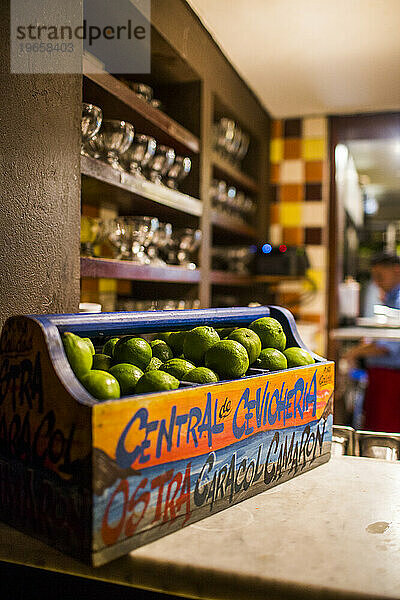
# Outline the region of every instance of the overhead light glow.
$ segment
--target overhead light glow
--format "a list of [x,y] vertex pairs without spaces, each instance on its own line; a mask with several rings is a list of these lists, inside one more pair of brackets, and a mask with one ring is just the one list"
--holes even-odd
[[365,199],[364,206],[364,211],[366,215],[373,215],[377,213],[378,209],[378,203],[375,197],[370,195],[367,195]]

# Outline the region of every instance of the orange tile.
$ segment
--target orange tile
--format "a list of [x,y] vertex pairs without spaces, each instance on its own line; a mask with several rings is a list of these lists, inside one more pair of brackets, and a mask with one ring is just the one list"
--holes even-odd
[[90,292],[97,292],[98,290],[98,279],[90,278],[82,278],[81,281],[81,291]]
[[280,165],[278,164],[271,164],[270,167],[270,182],[275,184],[279,183],[280,179]]
[[82,278],[81,283],[81,288],[80,301],[85,302],[98,303],[98,280],[89,278]]
[[304,242],[304,229],[301,227],[283,227],[282,238],[282,242],[287,245],[302,245]]
[[284,184],[280,186],[280,201],[285,202],[302,201],[304,198],[304,186],[301,184]]
[[271,125],[271,138],[277,138],[282,137],[282,121],[280,120],[272,120]]
[[306,182],[323,182],[323,161],[312,161],[305,163],[305,174]]
[[97,207],[92,205],[82,204],[81,209],[82,215],[85,216],[95,217],[99,216],[99,211]]
[[323,315],[322,315],[315,313],[316,314],[301,313],[301,320],[306,322],[317,323],[321,323],[323,319]]
[[297,138],[288,138],[284,140],[284,159],[297,159],[301,158],[301,139]]
[[278,204],[271,204],[270,207],[270,224],[278,224],[279,222],[279,215],[280,213]]

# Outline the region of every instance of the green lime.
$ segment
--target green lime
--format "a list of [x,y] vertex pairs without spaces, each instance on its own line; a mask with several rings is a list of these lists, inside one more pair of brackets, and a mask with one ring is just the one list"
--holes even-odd
[[82,338],[89,346],[93,355],[95,354],[95,349],[93,344],[90,338]]
[[285,350],[284,353],[287,359],[288,366],[289,368],[298,366],[302,366],[315,363],[314,359],[309,352],[299,347],[290,347]]
[[72,370],[79,379],[91,369],[93,361],[93,356],[91,348],[85,340],[74,334],[69,332],[65,332],[62,337],[65,352]]
[[219,378],[217,374],[213,371],[205,367],[198,367],[186,373],[184,377],[183,376],[183,381],[191,382],[196,383],[209,383],[218,382]]
[[259,361],[257,361],[257,366],[263,369],[267,369],[271,371],[276,371],[288,368],[287,367],[287,361],[286,357],[283,353],[278,350],[274,348],[266,348],[261,351],[259,358]]
[[170,333],[169,337],[167,342],[172,350],[175,357],[180,356],[183,352],[184,341],[187,331],[180,331],[178,332],[174,332]]
[[231,333],[228,337],[228,339],[237,341],[243,345],[248,353],[250,365],[253,364],[260,354],[262,346],[261,345],[261,341],[259,337],[255,332],[250,329],[246,328],[238,328]]
[[135,365],[128,363],[119,363],[111,368],[109,372],[119,383],[122,395],[124,396],[133,394],[137,383],[142,376],[143,375],[143,371]]
[[153,356],[149,364],[146,368],[145,372],[152,370],[158,370],[164,362],[160,360],[160,359],[154,356]]
[[264,317],[253,321],[248,328],[252,330],[259,336],[262,344],[262,348],[274,348],[283,351],[286,345],[286,337],[280,322],[271,317]]
[[113,376],[106,372],[101,370],[91,370],[81,378],[81,382],[91,395],[100,400],[105,400],[119,398],[120,396],[120,387],[118,381]]
[[109,371],[113,363],[111,356],[107,356],[106,354],[98,353],[100,354],[95,354],[93,355],[93,359],[92,370],[96,370]]
[[205,354],[205,366],[214,371],[223,379],[227,379],[238,378],[245,374],[249,366],[249,360],[247,351],[239,342],[232,340],[221,340],[212,346]]
[[224,339],[225,339],[237,328],[235,327],[231,328],[226,328],[216,329],[217,332],[221,340]]
[[220,340],[220,338],[216,330],[208,326],[199,326],[187,332],[184,340],[183,353],[186,359],[192,362],[196,365],[200,365],[204,364],[204,356],[207,350]]
[[175,358],[168,361],[161,366],[159,370],[167,373],[175,377],[180,380],[182,380],[186,373],[191,370],[195,368],[195,365],[188,361],[183,359]]
[[114,348],[119,339],[120,338],[116,337],[110,339],[103,345],[102,352],[107,355],[113,357]]
[[164,391],[178,389],[180,383],[178,379],[168,373],[157,370],[153,370],[145,373],[140,379],[136,386],[135,392],[138,394],[151,392]]
[[152,350],[148,342],[142,338],[138,337],[123,337],[114,345],[114,363],[129,363],[138,367],[143,371],[146,369],[152,357]]
[[155,339],[158,339],[164,341],[169,345],[169,338],[171,334],[171,332],[163,332],[161,333],[157,333]]
[[153,357],[156,357],[162,361],[160,362],[165,362],[173,358],[173,353],[171,349],[164,340],[156,339],[152,341],[151,340],[150,345],[152,349],[152,353]]

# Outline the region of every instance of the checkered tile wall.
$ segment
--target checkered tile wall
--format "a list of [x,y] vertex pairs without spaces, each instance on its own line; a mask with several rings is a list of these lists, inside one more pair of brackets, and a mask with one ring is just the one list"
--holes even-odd
[[316,323],[318,331],[317,351],[323,352],[325,343],[324,332],[325,328],[327,249],[328,208],[327,121],[326,117],[315,117],[280,120],[273,120],[272,125],[270,152],[270,180],[272,191],[272,198],[270,214],[270,238],[272,244],[305,245],[311,265],[308,275],[312,278],[317,287],[317,292],[311,300],[304,297],[304,290],[307,284],[293,283],[283,283],[280,287],[282,305],[290,304],[298,319],[302,321]]

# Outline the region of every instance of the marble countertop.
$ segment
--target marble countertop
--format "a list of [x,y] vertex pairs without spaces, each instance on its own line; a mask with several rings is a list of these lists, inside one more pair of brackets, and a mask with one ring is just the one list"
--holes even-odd
[[292,598],[400,598],[400,463],[348,456],[331,458],[330,462],[228,509],[132,552],[125,556],[99,568],[90,568],[5,525],[0,523],[0,560],[18,563],[168,593],[204,599],[257,600]]
[[339,340],[358,340],[363,338],[393,340],[400,340],[400,328],[366,327],[355,326],[353,327],[346,327],[335,329],[330,332],[330,336],[334,339]]

